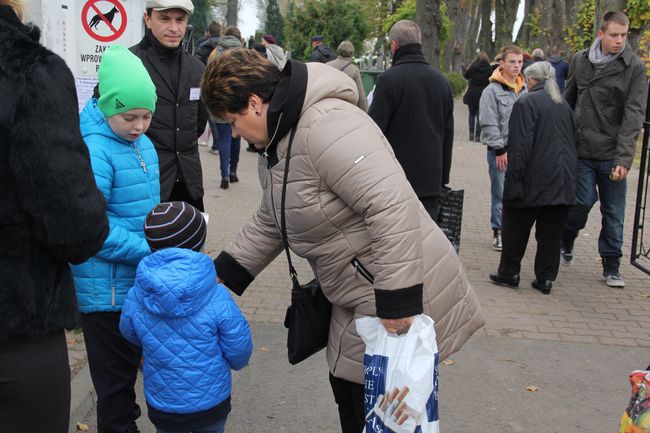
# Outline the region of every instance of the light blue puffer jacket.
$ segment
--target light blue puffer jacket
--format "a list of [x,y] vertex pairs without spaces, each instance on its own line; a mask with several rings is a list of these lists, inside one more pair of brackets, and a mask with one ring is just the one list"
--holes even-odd
[[252,341],[248,323],[224,285],[218,283],[213,261],[207,255],[187,249],[170,248],[158,251],[142,260],[138,268],[134,287],[128,294],[121,316],[120,329],[125,338],[135,344],[143,346],[143,370],[145,395],[149,405],[160,411],[171,413],[192,413],[212,409],[231,395],[231,369],[239,370],[247,364],[252,352]]
[[156,151],[150,139],[143,135],[133,142],[124,141],[112,132],[104,116],[97,106],[97,99],[90,99],[80,115],[82,135],[89,149],[94,176],[98,187],[105,197],[110,228],[108,236],[98,254],[82,264],[72,267],[79,306],[82,313],[120,311],[127,292],[133,285],[136,267],[142,258],[152,253],[144,237],[143,225],[146,216],[160,201],[159,167]]

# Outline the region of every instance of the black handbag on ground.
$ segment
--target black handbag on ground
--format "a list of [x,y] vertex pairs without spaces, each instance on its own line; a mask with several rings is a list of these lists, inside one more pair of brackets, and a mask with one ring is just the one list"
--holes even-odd
[[464,190],[453,190],[447,187],[443,187],[437,224],[452,244],[457,252],[459,252],[462,223],[462,219],[464,195]]
[[287,150],[281,200],[281,232],[288,263],[290,276],[292,281],[291,304],[287,309],[284,324],[288,331],[287,343],[288,357],[289,362],[294,365],[306,359],[326,347],[328,339],[331,313],[331,304],[324,294],[318,282],[314,280],[305,285],[300,285],[296,271],[292,264],[286,230],[285,207],[286,192],[291,148],[295,133],[295,128],[291,133]]

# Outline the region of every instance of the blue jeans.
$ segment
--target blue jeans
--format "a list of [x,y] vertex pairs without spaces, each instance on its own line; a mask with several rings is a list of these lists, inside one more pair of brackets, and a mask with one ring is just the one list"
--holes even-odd
[[224,433],[227,417],[224,417],[216,422],[200,429],[186,430],[172,430],[174,431],[167,430],[163,430],[156,428],[156,433]]
[[226,123],[217,123],[219,150],[220,166],[221,178],[228,177],[230,173],[235,174],[238,166],[240,151],[240,146],[241,138],[232,138],[232,133],[230,125]]
[[218,142],[218,135],[219,133],[217,127],[217,123],[216,123],[211,119],[209,119],[208,122],[212,135],[213,143],[212,141],[211,149],[213,150],[217,150],[219,149]]
[[478,139],[480,137],[481,129],[479,118],[479,106],[473,107],[469,106],[469,114],[468,118],[469,124],[469,133]]
[[487,154],[487,158],[491,189],[491,216],[490,221],[492,230],[501,230],[502,214],[502,201],[505,178],[505,171],[501,171],[497,168],[496,161],[496,157],[494,151],[488,147]]
[[577,236],[579,231],[585,227],[589,212],[600,196],[600,208],[602,216],[602,224],[598,242],[598,249],[601,257],[622,256],[623,233],[626,201],[626,179],[615,181],[610,180],[609,176],[614,165],[612,161],[604,161],[584,159],[578,159],[578,171],[576,193],[576,205],[571,208],[566,228],[564,232],[563,241],[564,245],[572,245]]

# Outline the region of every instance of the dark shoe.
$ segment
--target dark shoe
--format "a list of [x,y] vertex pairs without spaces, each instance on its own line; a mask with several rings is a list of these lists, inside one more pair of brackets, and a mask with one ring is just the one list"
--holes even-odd
[[502,240],[501,231],[499,230],[493,230],[493,235],[492,248],[497,251],[502,251]]
[[469,141],[474,141],[475,137],[474,138],[474,134],[470,133],[469,136]]
[[209,153],[214,155],[218,155],[219,153],[218,149],[211,149],[210,148]]
[[604,280],[606,284],[610,287],[621,288],[625,287],[625,283],[619,272],[620,258],[615,256],[603,256],[602,258],[603,274]]
[[531,281],[531,286],[535,289],[539,291],[543,294],[546,295],[550,294],[550,293],[552,286],[552,281],[550,280],[538,280],[536,279]]
[[229,178],[225,177],[222,177],[221,183],[220,186],[221,189],[228,189],[229,187]]
[[573,248],[573,242],[569,242],[563,241],[561,247],[561,252],[560,250],[561,258],[561,263],[563,266],[570,267],[573,263],[573,259],[574,257],[572,252]]
[[239,182],[239,180],[236,174],[237,173],[232,173],[229,175],[229,179],[230,183],[234,183]]
[[519,273],[512,276],[506,276],[496,272],[489,274],[489,278],[494,284],[501,285],[513,288],[517,288],[519,284],[520,280]]

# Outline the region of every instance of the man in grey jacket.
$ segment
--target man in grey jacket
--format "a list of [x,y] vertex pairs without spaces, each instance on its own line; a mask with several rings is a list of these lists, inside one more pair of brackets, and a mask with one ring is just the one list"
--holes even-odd
[[602,262],[604,280],[608,286],[622,288],[625,284],[619,272],[620,259],[622,255],[623,230],[626,193],[626,177],[632,164],[637,138],[643,123],[648,87],[644,64],[626,42],[630,20],[621,12],[610,12],[603,14],[597,38],[590,48],[576,53],[571,60],[568,78],[564,96],[575,111],[578,134],[578,180],[576,193],[577,205],[570,211],[567,226],[564,232],[561,259],[562,265],[569,266],[573,263],[573,246],[579,231],[585,227],[590,209],[600,197],[602,224],[598,246]]
[[526,91],[524,84],[524,78],[521,72],[523,64],[523,52],[518,46],[506,46],[500,50],[499,65],[490,78],[490,83],[483,91],[479,104],[479,119],[481,126],[481,142],[487,146],[487,158],[491,187],[491,226],[493,233],[492,248],[498,251],[502,250],[501,229],[501,221],[502,199],[507,163],[507,151],[506,146],[508,134],[508,122],[514,104]]

